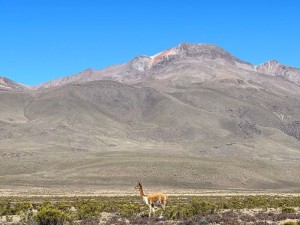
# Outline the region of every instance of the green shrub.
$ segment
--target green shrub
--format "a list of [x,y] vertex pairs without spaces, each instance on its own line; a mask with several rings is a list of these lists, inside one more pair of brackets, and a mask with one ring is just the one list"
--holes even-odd
[[212,214],[214,213],[216,209],[216,205],[210,202],[197,200],[198,199],[193,199],[195,200],[192,200],[190,204],[191,204],[192,210],[192,215],[205,214]]
[[53,208],[52,205],[53,204],[49,201],[46,201],[44,202],[40,205],[36,208],[38,209],[47,208]]
[[103,209],[103,205],[101,204],[100,204],[94,200],[86,200],[77,203],[77,214],[79,219],[81,220],[99,216]]
[[37,217],[37,223],[40,225],[63,225],[65,218],[64,214],[59,210],[57,209],[45,207],[46,208],[41,208],[41,209],[37,214],[36,219]]
[[212,203],[206,201],[202,201],[197,199],[192,199],[190,203],[188,204],[179,204],[172,206],[167,207],[165,214],[167,217],[173,220],[182,218],[186,218],[201,214],[211,214],[215,213],[216,209],[216,205]]
[[297,225],[297,223],[292,221],[287,221],[289,222],[286,222],[282,225]]
[[282,209],[282,213],[295,213],[296,211],[294,208],[290,207],[285,207],[283,208]]
[[11,203],[11,199],[8,199],[4,200],[2,203],[1,201],[0,208],[0,215],[4,216],[5,215],[11,215],[15,214],[14,210]]
[[141,212],[140,208],[138,204],[128,203],[126,204],[119,204],[117,208],[118,208],[117,210],[122,218],[123,217],[129,218],[133,216],[135,216],[139,213]]
[[55,207],[56,208],[62,211],[63,212],[70,212],[70,210],[72,206],[70,203],[62,202],[60,202],[56,204]]
[[242,199],[236,196],[235,196],[231,198],[230,198],[227,203],[229,208],[234,209],[239,209],[243,208],[243,206]]
[[166,216],[171,219],[174,220],[182,218],[187,218],[193,216],[193,211],[191,206],[190,205],[186,205],[182,204],[180,205],[176,205],[167,207],[165,212],[165,216]]
[[15,205],[14,210],[16,213],[17,214],[28,212],[28,211],[33,209],[33,207],[31,203],[27,202],[19,202]]

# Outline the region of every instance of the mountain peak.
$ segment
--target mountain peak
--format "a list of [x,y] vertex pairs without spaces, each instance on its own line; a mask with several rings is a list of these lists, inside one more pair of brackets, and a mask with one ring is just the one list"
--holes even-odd
[[273,59],[273,60],[268,61],[269,63],[276,64],[280,64],[277,60]]
[[235,61],[242,61],[237,58],[224,49],[220,47],[213,44],[204,43],[200,44],[188,43],[182,43],[175,47],[177,53],[182,57],[206,59],[211,60],[221,60],[229,62],[232,64],[234,60]]
[[90,68],[85,69],[83,72],[88,73],[93,73],[94,70]]
[[224,69],[240,72],[241,70],[247,72],[247,71],[256,72],[273,76],[280,76],[299,85],[299,69],[294,68],[282,65],[275,59],[257,66],[239,59],[224,49],[213,44],[203,43],[199,44],[183,42],[174,47],[158,53],[152,56],[141,55],[133,58],[130,62],[105,68],[101,70],[96,70],[88,69],[77,74],[51,81],[38,86],[37,88],[47,88],[65,85],[66,84],[76,82],[81,82],[105,79],[110,79],[122,82],[133,81],[148,77],[162,77],[166,75],[174,74],[183,75],[189,71],[189,73],[202,74],[203,77],[210,76],[208,71],[212,71],[211,66],[220,66]]
[[256,67],[256,72],[262,73],[265,74],[272,76],[278,76],[288,80],[299,85],[300,85],[300,78],[299,73],[300,75],[300,69],[296,68],[295,68],[281,64],[276,60],[272,60],[265,62],[257,66]]
[[207,50],[212,50],[226,52],[224,49],[216,45],[208,43],[192,43],[184,42],[175,47],[178,48],[182,51],[191,51],[193,50],[202,51],[206,49]]
[[24,85],[20,84],[5,77],[1,76],[0,77],[0,90],[6,90],[4,91],[13,90],[25,90],[29,88]]
[[285,67],[285,66],[281,64],[276,60],[271,60],[266,62],[265,62],[261,64],[256,67],[257,71],[262,73],[274,76],[282,75],[284,73]]
[[221,59],[229,61],[232,63],[232,61],[240,61],[235,57],[230,54],[230,53],[219,47],[215,45],[211,44],[199,44],[189,43],[183,42],[185,43],[181,43],[175,47],[169,49],[158,53],[152,56],[147,58],[147,61],[150,62],[150,67],[159,63],[163,61],[166,61],[176,59],[194,58],[197,59],[207,59],[212,60]]
[[276,66],[281,65],[277,60],[273,59],[274,60],[270,60],[263,63],[258,66]]
[[171,51],[175,54],[185,54],[188,56],[196,56],[201,55],[206,53],[210,53],[217,52],[225,54],[229,54],[227,51],[222,48],[212,44],[204,43],[190,43],[184,42],[166,51]]

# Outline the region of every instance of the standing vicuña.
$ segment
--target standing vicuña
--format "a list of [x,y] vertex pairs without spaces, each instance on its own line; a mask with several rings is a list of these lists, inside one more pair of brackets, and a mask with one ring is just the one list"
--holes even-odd
[[[149,194],[145,195],[143,189],[142,185],[139,182],[135,188],[135,189],[139,190],[140,194],[142,197],[144,201],[149,207],[149,216],[150,218],[151,214],[152,211],[154,216],[155,214],[155,209],[158,208],[158,207],[163,209],[164,210],[165,210],[167,198],[167,195],[163,194],[164,193],[159,193]],[[161,214],[162,216],[162,213]]]

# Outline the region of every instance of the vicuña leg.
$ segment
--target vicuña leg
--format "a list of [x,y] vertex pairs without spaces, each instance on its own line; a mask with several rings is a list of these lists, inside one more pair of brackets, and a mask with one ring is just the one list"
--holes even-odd
[[155,209],[154,205],[152,206],[153,216],[155,216]]
[[162,211],[160,216],[162,216],[163,213],[165,213],[166,203],[166,201],[164,201],[162,205]]
[[150,203],[149,206],[149,219],[151,217],[152,207]]

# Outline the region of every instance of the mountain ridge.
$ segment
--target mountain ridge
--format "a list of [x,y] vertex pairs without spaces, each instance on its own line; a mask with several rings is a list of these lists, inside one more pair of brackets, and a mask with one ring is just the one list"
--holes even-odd
[[[126,82],[129,80],[140,79],[144,76],[153,76],[151,69],[153,69],[153,73],[161,67],[166,66],[167,63],[171,63],[175,60],[187,60],[194,59],[198,61],[198,63],[212,61],[221,65],[230,66],[235,68],[259,73],[276,77],[276,76],[281,77],[294,83],[300,86],[300,69],[281,64],[277,60],[272,60],[256,65],[241,60],[224,49],[218,46],[211,44],[200,44],[182,43],[177,46],[163,51],[151,56],[142,55],[134,58],[127,63],[110,66],[99,70],[91,69],[87,69],[78,73],[49,81],[33,87],[27,87],[35,90],[49,88],[63,85],[74,82],[82,82],[95,80],[108,79],[116,80],[120,82]],[[15,90],[24,90],[20,88]]]
[[[235,67],[239,69],[247,70],[273,76],[280,76],[300,86],[300,69],[295,68],[283,65],[277,62],[277,67],[281,69],[272,70],[268,69],[267,65],[269,61],[268,61],[257,66],[247,62],[243,61],[229,53],[229,52],[218,46],[211,44],[200,44],[182,43],[177,46],[158,53],[152,56],[146,56],[144,55],[136,57],[127,63],[117,65],[108,67],[101,70],[93,70],[88,72],[82,71],[80,76],[75,75],[68,78],[74,78],[72,82],[88,80],[86,81],[105,79],[110,79],[125,82],[129,80],[140,79],[145,75],[149,77],[152,73],[151,69],[156,73],[155,69],[165,66],[168,62],[171,63],[176,60],[182,60],[196,59],[200,62],[213,61],[222,65]],[[66,84],[64,82],[55,84],[55,80],[52,82],[53,86]],[[38,87],[45,87],[44,83]],[[69,82],[65,80],[67,84]]]
[[17,91],[18,90],[28,90],[30,87],[27,86],[16,82],[5,77],[1,76],[0,77],[0,90],[8,91],[11,90]]

